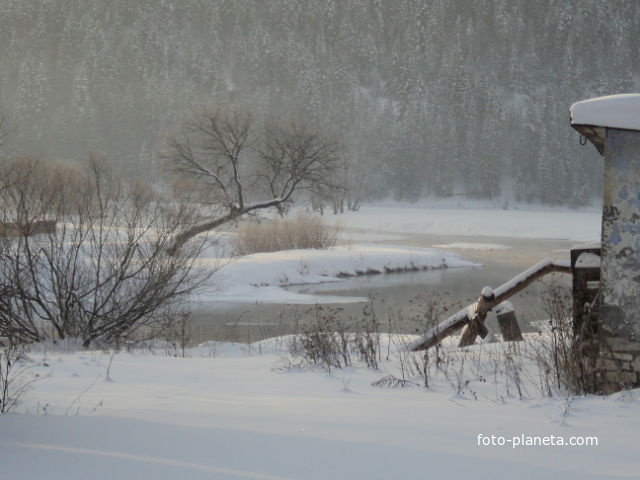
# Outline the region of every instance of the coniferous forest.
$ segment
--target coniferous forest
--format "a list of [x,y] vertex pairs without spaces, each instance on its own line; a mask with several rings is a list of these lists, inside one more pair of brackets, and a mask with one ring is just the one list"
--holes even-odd
[[502,198],[579,206],[600,195],[603,162],[593,147],[579,145],[579,136],[569,125],[569,106],[576,101],[596,96],[636,91],[640,86],[640,4],[635,0],[324,0],[320,1],[266,0],[0,0],[0,108],[9,132],[4,154],[37,156],[47,161],[81,159],[91,152],[102,154],[130,175],[141,175],[158,166],[158,153],[184,119],[204,109],[223,104],[275,119],[292,116],[333,131],[342,139],[350,187],[369,199],[387,197],[412,200],[425,196],[462,195],[473,198]]

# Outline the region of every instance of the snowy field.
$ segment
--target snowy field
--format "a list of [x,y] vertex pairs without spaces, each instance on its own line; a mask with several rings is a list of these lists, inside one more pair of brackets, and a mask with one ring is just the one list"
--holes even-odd
[[[162,354],[120,353],[114,357],[102,352],[61,353],[35,349],[30,355],[31,371],[42,377],[25,396],[16,414],[0,415],[0,479],[25,479],[291,479],[494,478],[557,478],[570,479],[637,478],[638,430],[640,426],[640,390],[608,397],[542,396],[534,380],[538,368],[524,356],[515,358],[523,381],[521,399],[515,381],[503,369],[504,344],[474,346],[465,353],[454,351],[445,373],[433,373],[429,389],[415,384],[400,388],[380,388],[371,384],[389,374],[400,375],[393,342],[390,357],[375,370],[358,365],[329,372],[304,364],[287,355],[287,338],[252,345],[208,344],[187,351],[187,359]],[[598,446],[558,446],[560,436],[563,442],[596,436]],[[478,435],[503,437],[505,445],[479,445]],[[386,356],[388,338],[381,337],[381,350]],[[547,437],[547,445],[525,445],[538,440]]]
[[[518,354],[516,366],[505,367],[505,344],[473,346],[466,353],[452,349],[445,369],[433,373],[428,389],[411,383],[404,388],[380,388],[371,384],[387,375],[401,375],[397,343],[383,339],[381,365],[377,371],[360,364],[329,372],[306,364],[287,353],[288,339],[275,339],[252,345],[206,343],[180,357],[169,347],[118,354],[34,346],[19,369],[26,369],[17,382],[39,377],[10,414],[0,415],[0,479],[254,479],[523,478],[637,478],[640,419],[640,390],[609,396],[570,397],[556,390],[550,398],[540,387],[539,367],[526,349]],[[400,238],[407,234],[448,234],[457,236],[474,233],[469,242],[442,244],[455,248],[499,250],[502,245],[495,237],[565,238],[590,241],[599,238],[600,216],[599,212],[519,211],[402,207],[381,205],[337,217],[354,241],[367,235]],[[464,260],[445,251],[359,244],[323,252],[293,252],[250,256],[223,267],[220,296],[261,288],[263,296],[283,301],[283,284],[331,280],[337,276],[374,270],[465,266]],[[597,437],[597,446],[557,446],[560,436],[567,442],[572,438]],[[479,435],[504,439],[506,445],[480,445]],[[514,446],[536,438],[548,444]]]
[[366,234],[413,234],[482,237],[503,237],[549,239],[562,239],[578,241],[595,241],[600,239],[601,229],[601,209],[597,207],[581,210],[569,210],[543,208],[521,207],[510,209],[492,208],[490,204],[483,208],[460,202],[432,202],[419,205],[394,203],[390,202],[370,206],[365,204],[358,212],[348,212],[336,217],[342,225],[351,229],[359,229]]
[[459,242],[454,242],[449,244],[437,244],[432,246],[437,248],[446,249],[475,250],[498,251],[507,251],[511,250],[511,247],[499,244],[483,243]]

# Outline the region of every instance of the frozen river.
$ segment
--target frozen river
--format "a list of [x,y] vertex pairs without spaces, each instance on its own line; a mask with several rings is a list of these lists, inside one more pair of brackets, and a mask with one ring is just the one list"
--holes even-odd
[[[370,275],[346,279],[342,281],[323,284],[291,286],[290,290],[319,296],[368,297],[382,330],[396,329],[403,333],[411,333],[424,328],[423,312],[435,301],[439,311],[446,307],[451,313],[475,300],[484,286],[497,287],[541,259],[568,260],[570,247],[581,242],[562,240],[549,240],[497,237],[475,237],[448,235],[423,235],[411,233],[378,242],[423,247],[438,245],[447,250],[459,253],[463,258],[483,265],[476,268],[457,268],[419,272]],[[299,331],[301,320],[313,314],[314,306],[260,303],[220,302],[193,307],[191,328],[193,343],[209,340],[227,340],[251,342],[264,338]],[[548,289],[553,279],[562,285],[570,286],[570,277],[565,274],[555,274],[537,282],[511,299],[523,329],[529,328],[529,321],[545,318],[545,309],[541,294]],[[364,303],[325,303],[322,308],[339,310],[337,314],[346,318],[360,318]],[[495,316],[489,315],[489,326],[495,330]]]

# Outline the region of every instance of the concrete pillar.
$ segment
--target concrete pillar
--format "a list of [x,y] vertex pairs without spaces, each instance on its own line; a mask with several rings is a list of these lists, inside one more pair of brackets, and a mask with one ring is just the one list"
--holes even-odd
[[607,128],[604,153],[605,161],[601,262],[599,329],[601,338],[601,357],[597,367],[601,391],[612,392],[627,388],[638,388],[640,384],[640,132],[611,128]]
[[597,326],[599,353],[596,363],[596,377],[597,389],[604,393],[640,387],[640,94],[622,94],[580,101],[570,107],[571,125],[593,143],[605,160],[600,276],[600,299]]

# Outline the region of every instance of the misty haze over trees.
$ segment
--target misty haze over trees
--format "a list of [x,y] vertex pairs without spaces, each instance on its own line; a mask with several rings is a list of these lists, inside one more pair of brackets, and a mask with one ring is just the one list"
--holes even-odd
[[130,175],[140,175],[155,166],[168,136],[194,114],[223,103],[272,118],[291,115],[339,133],[345,146],[350,188],[369,198],[389,196],[410,201],[420,196],[461,194],[481,198],[513,197],[519,200],[579,205],[600,194],[602,164],[594,148],[581,147],[567,120],[570,103],[594,96],[637,90],[640,85],[639,41],[640,5],[636,0],[609,2],[598,0],[469,0],[387,1],[377,0],[311,1],[97,0],[1,0],[0,5],[0,105],[10,132],[7,149],[10,153],[38,155],[46,160],[83,159],[90,150],[105,155]]

